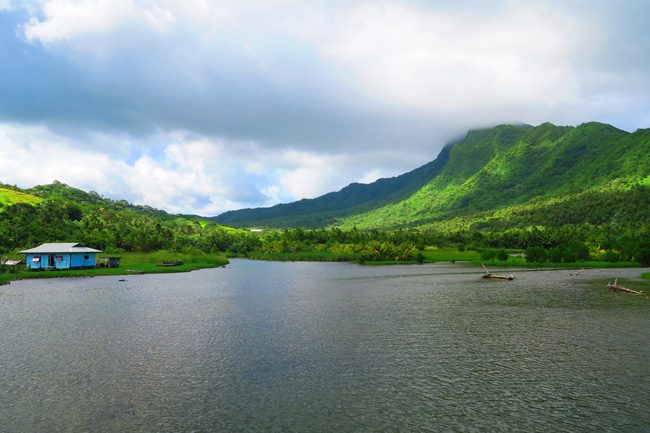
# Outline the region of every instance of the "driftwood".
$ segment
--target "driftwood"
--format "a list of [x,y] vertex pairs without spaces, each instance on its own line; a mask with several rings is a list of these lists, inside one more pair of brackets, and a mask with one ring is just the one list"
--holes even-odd
[[617,285],[617,280],[616,278],[614,284],[612,284],[609,281],[607,287],[610,292],[621,292],[630,293],[638,295],[645,295],[645,293],[641,291],[637,291],[626,288],[618,284]]
[[570,276],[577,276],[584,271],[584,268],[581,269],[581,270],[575,273],[567,273],[569,277]]
[[482,264],[483,269],[484,267],[485,273],[481,278],[490,279],[496,279],[511,280],[515,279],[513,275],[503,275],[494,274],[490,273],[490,272],[484,264]]

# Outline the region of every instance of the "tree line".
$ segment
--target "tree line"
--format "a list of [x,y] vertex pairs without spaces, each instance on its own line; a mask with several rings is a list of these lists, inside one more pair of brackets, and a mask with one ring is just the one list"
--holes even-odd
[[573,224],[554,227],[538,226],[500,230],[487,230],[438,226],[429,229],[365,230],[332,228],[310,229],[294,228],[253,233],[243,230],[230,229],[199,218],[193,218],[148,212],[116,204],[112,206],[101,202],[92,208],[64,200],[45,199],[35,205],[20,203],[5,207],[0,212],[0,249],[5,253],[32,247],[44,242],[77,242],[106,251],[126,251],[149,252],[161,250],[225,253],[235,256],[254,256],[271,258],[275,255],[305,252],[321,252],[324,258],[366,260],[397,260],[418,261],[422,259],[421,253],[428,246],[482,249],[508,248],[525,250],[529,262],[553,262],[586,260],[591,256],[610,261],[637,261],[650,265],[650,226],[632,227],[607,225]]

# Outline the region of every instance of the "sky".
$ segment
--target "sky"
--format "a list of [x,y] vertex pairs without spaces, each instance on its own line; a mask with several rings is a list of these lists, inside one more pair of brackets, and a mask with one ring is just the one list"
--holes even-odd
[[57,180],[107,197],[145,204],[172,212],[213,216],[232,209],[267,206],[321,195],[355,182],[368,182],[405,173],[434,159],[444,144],[464,136],[468,129],[511,123],[575,125],[596,120],[630,131],[650,125],[650,1],[541,1],[307,0],[0,0],[0,181],[25,188]]

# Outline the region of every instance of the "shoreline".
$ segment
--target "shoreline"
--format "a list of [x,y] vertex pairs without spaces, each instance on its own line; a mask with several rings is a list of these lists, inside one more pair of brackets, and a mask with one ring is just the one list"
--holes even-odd
[[177,266],[164,267],[157,264],[149,263],[129,263],[118,268],[101,268],[70,270],[25,271],[12,273],[6,273],[0,274],[0,285],[10,284],[12,281],[38,279],[61,278],[74,278],[104,276],[134,275],[139,274],[156,274],[189,272],[202,269],[223,267],[230,263],[227,258],[220,256],[209,262],[203,261],[187,262]]

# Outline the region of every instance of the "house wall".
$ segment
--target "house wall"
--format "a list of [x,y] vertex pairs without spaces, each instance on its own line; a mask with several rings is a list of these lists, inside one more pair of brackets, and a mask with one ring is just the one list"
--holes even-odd
[[40,269],[41,267],[41,262],[34,262],[33,259],[35,257],[39,257],[42,255],[38,254],[27,254],[26,257],[26,266],[30,269]]
[[[70,268],[71,260],[71,254],[66,254],[60,253],[62,254],[54,254],[55,258],[55,265],[56,269],[66,269]],[[57,258],[59,258],[62,260],[57,260]]]
[[[50,255],[54,256],[54,268],[59,269],[65,269],[87,267],[95,267],[95,253],[55,253],[51,254],[26,254],[26,266],[30,269],[53,269],[48,265]],[[39,257],[40,261],[34,262],[33,260],[34,257]],[[56,261],[56,257],[60,257],[61,260]]]
[[[71,267],[96,267],[95,258],[95,253],[70,253],[71,259]],[[83,258],[88,257],[88,260]]]

